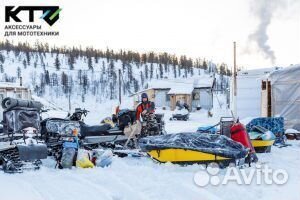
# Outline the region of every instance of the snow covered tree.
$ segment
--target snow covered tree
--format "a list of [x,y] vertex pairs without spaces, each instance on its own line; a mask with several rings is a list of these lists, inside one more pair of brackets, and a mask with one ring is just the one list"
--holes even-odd
[[5,58],[0,51],[0,64],[3,64],[5,60]]
[[150,68],[150,79],[154,78],[153,77],[154,70],[153,63],[151,63]]
[[148,65],[146,63],[144,70],[146,80],[147,78],[148,80],[148,72],[149,74],[148,69]]
[[207,70],[208,68],[207,62],[204,60],[202,66],[204,70]]
[[0,73],[4,73],[4,68],[2,63],[0,63]]
[[61,77],[61,81],[64,93],[67,94],[68,92],[68,78],[67,73],[66,75],[63,71],[62,73]]
[[92,57],[88,57],[88,69],[93,71],[94,70],[93,66]]
[[23,66],[25,70],[27,67],[27,63],[25,59],[23,61]]
[[53,86],[58,86],[58,77],[56,73],[52,73],[50,79],[50,85]]
[[143,72],[141,70],[140,73],[141,85],[143,88],[145,80],[143,74]]
[[68,58],[68,61],[69,69],[72,70],[74,69],[75,59],[73,55],[71,53]]
[[159,76],[162,80],[163,76],[163,67],[161,63],[159,65]]
[[27,65],[30,65],[31,57],[29,51],[26,51],[25,54],[26,55]]
[[173,65],[174,78],[177,78],[177,74],[176,65]]
[[129,71],[127,71],[129,82],[132,83],[133,79],[132,65],[130,64],[128,64],[127,66],[127,70]]
[[187,68],[184,68],[184,70],[185,76],[184,74],[185,78],[187,78],[187,74],[188,74]]
[[61,66],[58,54],[57,55],[55,59],[54,65],[57,71],[58,70],[59,71],[60,70],[60,66]]
[[139,84],[138,80],[134,79],[133,82],[134,80],[134,92],[138,92],[139,90]]
[[49,72],[47,69],[45,72],[45,84],[49,85],[50,83],[50,77]]
[[17,67],[17,77],[20,78],[21,76],[21,68],[19,67]]
[[83,77],[83,88],[84,94],[87,94],[88,89],[89,85],[88,77],[87,74],[84,74]]

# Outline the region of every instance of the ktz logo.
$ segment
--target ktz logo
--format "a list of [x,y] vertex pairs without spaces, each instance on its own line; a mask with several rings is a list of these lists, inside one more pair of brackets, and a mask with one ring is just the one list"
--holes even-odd
[[43,13],[40,19],[44,19],[51,27],[59,18],[59,14],[62,9],[59,8],[59,6],[21,6],[17,7],[14,11],[14,6],[6,6],[5,9],[5,20],[6,22],[10,22],[10,18],[11,18],[16,22],[23,22],[17,16],[19,12],[24,11],[28,11],[29,13],[29,22],[33,22],[34,20],[34,11],[42,11]]

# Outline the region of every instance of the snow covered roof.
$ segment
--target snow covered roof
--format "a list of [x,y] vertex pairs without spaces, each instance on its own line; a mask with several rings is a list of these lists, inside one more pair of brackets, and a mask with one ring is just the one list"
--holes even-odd
[[292,65],[288,67],[282,68],[278,70],[272,72],[269,76],[271,78],[272,82],[274,82],[278,80],[282,81],[280,82],[284,81],[299,80],[300,68],[300,64],[296,64],[298,65]]
[[17,88],[28,89],[26,87],[22,86],[21,87],[18,83],[4,82],[0,82],[0,88]]
[[149,83],[149,88],[154,89],[170,89],[175,85],[187,84],[191,85],[190,84],[195,88],[210,88],[213,86],[214,78],[210,76],[204,75],[200,76],[198,76],[193,78],[181,79],[167,79],[157,80],[153,80],[150,82]]
[[274,71],[279,70],[277,69],[281,69],[278,67],[271,67],[267,68],[262,68],[247,70],[242,70],[237,73],[238,76],[241,77],[251,77],[249,76],[261,77],[266,76]]
[[174,81],[168,79],[165,79],[161,80],[153,80],[149,82],[149,89],[169,89],[174,85]]
[[169,94],[191,94],[193,90],[194,89],[193,84],[176,84],[178,85],[174,85],[170,90],[168,93]]
[[212,88],[214,82],[214,78],[208,75],[200,75],[202,76],[197,76],[192,78],[172,79],[153,79],[152,81],[148,82],[148,88],[137,92],[137,93],[134,94],[138,94],[145,91],[150,89],[154,89],[159,90],[157,89],[164,90],[164,89],[171,90],[168,94],[172,94],[170,92],[178,94],[188,94],[192,93],[193,89],[198,88]]
[[212,87],[214,82],[214,78],[210,76],[200,76],[193,79],[193,84],[194,88],[210,88]]

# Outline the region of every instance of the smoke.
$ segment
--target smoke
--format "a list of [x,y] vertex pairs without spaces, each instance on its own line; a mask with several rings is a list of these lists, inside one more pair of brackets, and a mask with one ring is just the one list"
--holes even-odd
[[275,12],[278,7],[284,7],[284,0],[252,0],[251,3],[251,10],[255,16],[259,19],[259,23],[255,31],[250,35],[248,39],[256,43],[259,49],[263,52],[265,57],[270,60],[272,64],[274,64],[276,60],[276,58],[274,52],[268,44],[269,37],[267,33],[268,26],[270,25],[273,17],[274,12]]

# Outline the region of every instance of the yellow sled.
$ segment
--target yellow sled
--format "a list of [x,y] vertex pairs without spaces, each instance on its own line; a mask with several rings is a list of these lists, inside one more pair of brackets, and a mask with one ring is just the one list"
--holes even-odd
[[186,164],[201,163],[206,164],[214,162],[218,163],[222,166],[226,166],[231,163],[239,163],[244,162],[248,154],[248,150],[244,148],[241,144],[236,142],[225,136],[217,134],[193,133],[186,132],[184,133],[180,133],[146,137],[139,140],[139,144],[142,151],[146,152],[151,158],[161,163],[170,162],[178,164]]
[[213,154],[196,151],[192,150],[180,149],[163,149],[159,150],[152,150],[148,152],[148,155],[154,159],[162,163],[168,162],[177,163],[187,164],[190,163],[202,163],[221,162],[225,162],[227,161],[229,163],[235,159],[214,155],[215,154]]
[[276,140],[251,140],[251,142],[254,148],[257,153],[267,153],[271,152],[271,148],[275,141]]

